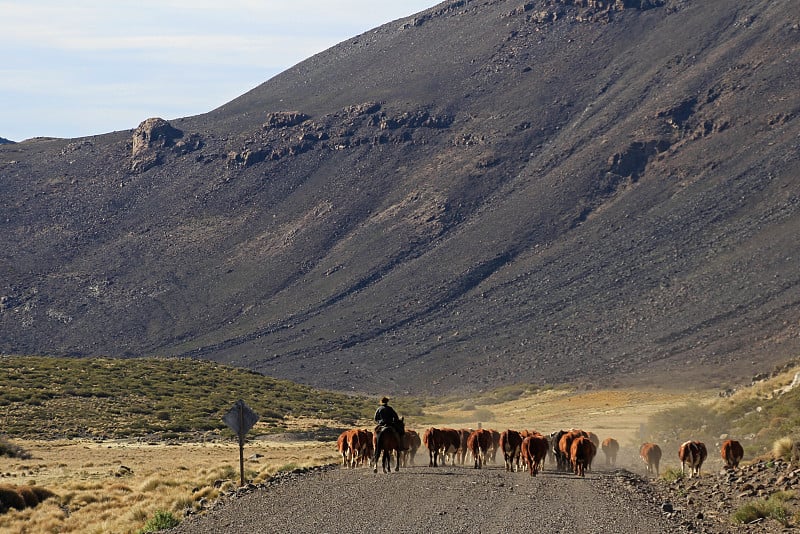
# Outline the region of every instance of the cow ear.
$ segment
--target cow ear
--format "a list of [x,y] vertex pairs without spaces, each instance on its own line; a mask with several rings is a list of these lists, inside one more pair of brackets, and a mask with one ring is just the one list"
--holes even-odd
[[401,417],[401,419],[400,420],[404,422],[404,417],[405,416]]

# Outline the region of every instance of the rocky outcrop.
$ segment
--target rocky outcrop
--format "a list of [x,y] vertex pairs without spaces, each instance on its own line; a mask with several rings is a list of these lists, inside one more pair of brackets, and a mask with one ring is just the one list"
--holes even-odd
[[131,172],[138,173],[143,172],[157,165],[163,163],[166,153],[170,152],[180,155],[200,149],[203,145],[201,137],[196,133],[184,137],[184,132],[174,127],[164,119],[158,118],[148,118],[137,127],[132,137],[131,156]]
[[355,146],[411,143],[415,142],[415,133],[420,129],[447,129],[454,120],[452,116],[421,108],[408,110],[384,109],[382,104],[377,102],[365,102],[348,106],[339,112],[326,115],[313,120],[307,115],[298,111],[286,111],[269,113],[261,131],[251,133],[239,142],[244,147],[227,151],[227,164],[228,168],[242,168],[266,161],[277,161],[287,157],[297,156],[315,149],[326,150],[344,150]]
[[608,20],[608,16],[612,13],[628,9],[645,10],[664,6],[667,0],[541,0],[526,2],[513,9],[508,16],[526,15],[528,22],[543,23],[553,22],[564,17],[568,17],[578,21],[587,21]]
[[14,142],[5,138],[0,137],[0,145],[5,144],[13,144]]
[[282,128],[296,126],[309,119],[308,115],[295,111],[283,111],[279,112],[268,113],[264,124],[264,128]]

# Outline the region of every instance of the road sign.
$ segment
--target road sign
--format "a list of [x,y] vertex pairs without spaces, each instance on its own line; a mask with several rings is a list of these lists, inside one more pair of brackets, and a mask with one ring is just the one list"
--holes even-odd
[[234,405],[222,418],[226,425],[234,432],[238,435],[245,435],[255,424],[259,420],[259,416],[245,404],[243,400],[239,400]]
[[243,400],[238,400],[234,405],[222,418],[226,425],[238,435],[239,442],[240,462],[240,485],[245,486],[244,463],[244,447],[245,435],[255,424],[259,420],[259,416],[246,405]]

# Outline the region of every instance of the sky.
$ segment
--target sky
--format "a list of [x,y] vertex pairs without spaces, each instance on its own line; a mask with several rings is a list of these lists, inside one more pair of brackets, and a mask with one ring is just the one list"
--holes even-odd
[[0,137],[15,141],[41,136],[75,138],[134,128],[149,116],[170,119],[200,114],[217,108],[303,60],[342,41],[383,24],[423,10],[437,4],[436,0],[131,0],[0,0]]

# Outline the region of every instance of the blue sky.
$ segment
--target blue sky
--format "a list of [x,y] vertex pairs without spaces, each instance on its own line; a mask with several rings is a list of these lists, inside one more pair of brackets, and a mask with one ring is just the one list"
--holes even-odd
[[37,136],[78,137],[134,128],[145,118],[157,116],[167,119],[201,114],[222,105],[304,59],[339,42],[387,22],[415,13],[439,3],[435,0],[193,0],[27,0],[0,2],[0,137],[18,141]]

